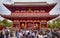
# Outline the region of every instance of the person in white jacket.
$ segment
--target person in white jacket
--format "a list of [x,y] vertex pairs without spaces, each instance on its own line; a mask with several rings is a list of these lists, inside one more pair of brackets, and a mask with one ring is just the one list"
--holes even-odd
[[38,36],[38,38],[44,38],[41,31],[40,33],[39,31]]

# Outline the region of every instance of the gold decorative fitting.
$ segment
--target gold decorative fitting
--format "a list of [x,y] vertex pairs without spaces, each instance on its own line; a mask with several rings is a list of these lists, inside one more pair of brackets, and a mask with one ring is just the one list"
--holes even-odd
[[32,12],[31,7],[30,9],[29,7],[28,12]]

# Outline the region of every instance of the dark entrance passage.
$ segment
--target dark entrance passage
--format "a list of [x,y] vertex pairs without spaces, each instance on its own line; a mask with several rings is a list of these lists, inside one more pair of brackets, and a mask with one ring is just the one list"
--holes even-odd
[[26,23],[22,22],[20,24],[20,29],[25,29],[25,24]]
[[37,30],[38,30],[40,25],[39,22],[35,22],[34,25],[34,29]]
[[28,22],[27,24],[27,28],[30,29],[34,28],[32,27],[33,23],[32,22]]

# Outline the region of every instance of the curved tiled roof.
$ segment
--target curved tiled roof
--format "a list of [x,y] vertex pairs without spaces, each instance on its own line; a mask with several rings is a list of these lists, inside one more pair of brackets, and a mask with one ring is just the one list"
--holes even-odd
[[10,20],[15,19],[20,19],[25,18],[23,19],[27,18],[26,19],[28,18],[32,18],[35,19],[33,18],[38,19],[43,19],[41,20],[46,19],[52,19],[57,17],[59,15],[50,15],[47,13],[48,14],[44,13],[46,14],[40,13],[13,13],[10,15],[2,15],[0,16],[4,17],[8,19],[12,19]]
[[41,10],[45,10],[49,12],[56,4],[56,3],[49,4],[45,2],[16,2],[13,4],[8,5],[10,4],[2,4],[12,12],[16,10],[26,10],[30,8],[34,10],[34,9]]
[[15,17],[40,17],[43,16],[41,17],[48,16],[50,15],[48,13],[13,13],[10,15],[8,16]]

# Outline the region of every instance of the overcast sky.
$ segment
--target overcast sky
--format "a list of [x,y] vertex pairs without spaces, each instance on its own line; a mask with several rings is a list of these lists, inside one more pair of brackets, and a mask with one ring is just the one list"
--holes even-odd
[[[56,14],[60,14],[60,0],[10,0],[12,1],[8,0],[1,0],[0,3],[0,14],[4,14],[8,15],[12,13],[4,6],[3,5],[2,3],[11,3],[9,4],[16,2],[45,2],[45,1],[49,3],[56,3],[57,1],[57,5],[50,11],[50,14],[54,14],[52,15]],[[0,17],[0,19],[1,19],[1,18]]]

